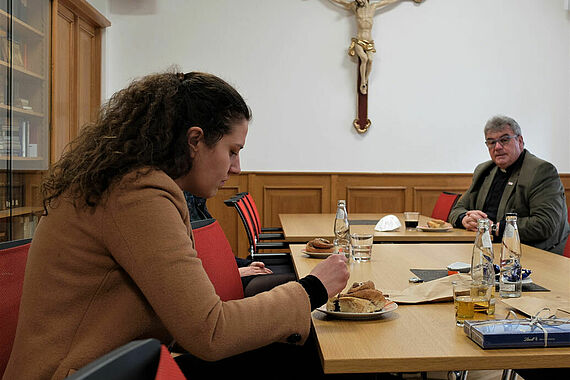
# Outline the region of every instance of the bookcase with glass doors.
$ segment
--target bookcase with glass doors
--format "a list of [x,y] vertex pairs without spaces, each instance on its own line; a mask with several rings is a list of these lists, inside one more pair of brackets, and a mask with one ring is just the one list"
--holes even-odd
[[43,210],[39,193],[39,181],[49,166],[50,74],[50,1],[42,0],[0,0],[0,242],[31,237]]

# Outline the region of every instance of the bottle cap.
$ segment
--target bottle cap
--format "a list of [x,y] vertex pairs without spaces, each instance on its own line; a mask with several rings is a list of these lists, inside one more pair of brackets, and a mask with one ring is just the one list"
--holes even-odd
[[485,218],[482,218],[478,220],[478,226],[481,227],[487,225],[485,226],[490,226],[490,222],[491,223],[489,219]]

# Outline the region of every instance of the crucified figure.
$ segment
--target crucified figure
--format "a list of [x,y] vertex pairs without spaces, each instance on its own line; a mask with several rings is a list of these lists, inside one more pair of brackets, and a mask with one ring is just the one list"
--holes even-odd
[[[374,53],[376,52],[372,35],[373,18],[376,10],[390,4],[397,2],[402,0],[382,0],[372,3],[368,0],[356,0],[352,1],[338,0],[328,0],[334,3],[338,4],[355,13],[357,24],[357,34],[356,38],[352,38],[351,44],[348,50],[349,55],[353,56],[356,54],[360,59],[360,72],[361,82],[359,87],[362,94],[366,94],[368,89],[368,80],[371,69]],[[424,0],[413,0],[414,2],[419,3]]]

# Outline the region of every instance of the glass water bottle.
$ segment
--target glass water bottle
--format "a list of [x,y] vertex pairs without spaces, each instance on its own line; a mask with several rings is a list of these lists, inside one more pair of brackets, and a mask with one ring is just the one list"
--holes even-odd
[[345,200],[338,200],[336,214],[334,224],[334,233],[335,237],[333,242],[334,246],[334,253],[344,254],[349,258],[350,252],[349,227],[348,217],[346,208],[346,204]]
[[478,220],[478,228],[472,254],[471,267],[471,274],[474,284],[471,294],[475,303],[475,311],[483,312],[489,315],[493,315],[495,311],[495,275],[493,262],[494,256],[490,231],[491,223],[489,219],[483,218]]
[[512,298],[521,296],[522,286],[521,247],[517,224],[517,213],[506,213],[506,222],[502,240],[501,252],[499,290],[501,297]]

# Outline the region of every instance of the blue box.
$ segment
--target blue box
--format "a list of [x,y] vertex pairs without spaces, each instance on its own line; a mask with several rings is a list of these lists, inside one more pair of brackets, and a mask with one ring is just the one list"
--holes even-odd
[[533,319],[510,319],[479,321],[465,321],[464,326],[464,331],[466,335],[484,349],[491,348],[514,348],[537,347],[553,347],[570,346],[570,319],[554,319],[551,318],[539,320]]

